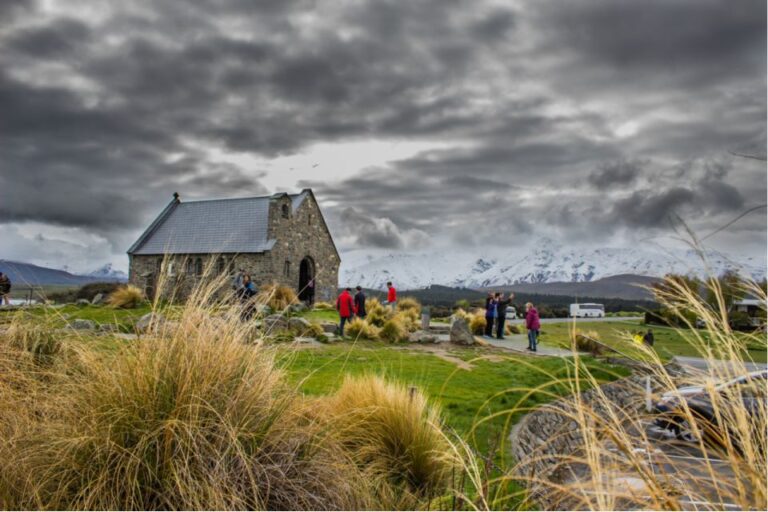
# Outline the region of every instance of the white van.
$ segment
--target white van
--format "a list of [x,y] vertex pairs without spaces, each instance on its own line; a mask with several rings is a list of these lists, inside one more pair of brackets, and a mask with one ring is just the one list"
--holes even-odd
[[605,316],[604,305],[595,303],[583,303],[570,304],[570,317],[584,318],[588,317],[595,318],[601,318]]

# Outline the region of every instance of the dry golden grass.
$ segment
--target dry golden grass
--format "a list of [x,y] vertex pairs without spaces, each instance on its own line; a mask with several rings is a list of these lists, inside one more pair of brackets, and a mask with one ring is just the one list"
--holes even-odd
[[397,304],[397,312],[404,312],[409,311],[416,315],[416,317],[420,316],[422,305],[418,300],[412,297],[403,297],[398,299]]
[[485,316],[476,313],[469,316],[469,326],[470,330],[473,334],[480,335],[484,334],[487,323]]
[[259,293],[255,299],[257,303],[267,305],[274,311],[278,312],[286,310],[290,306],[299,302],[296,292],[291,288],[283,285],[279,285],[274,283],[270,283],[260,287]]
[[376,298],[366,299],[366,320],[371,324],[377,327],[382,327],[386,321],[390,319],[394,314],[392,308],[385,306]]
[[395,343],[406,341],[408,340],[408,333],[409,331],[406,325],[407,318],[401,314],[397,314],[385,322],[379,333],[379,337],[384,341]]
[[142,292],[138,287],[131,285],[124,285],[115,290],[107,297],[106,302],[109,306],[116,308],[129,309],[135,308],[145,300]]
[[332,304],[328,302],[324,302],[320,301],[322,302],[317,302],[313,305],[313,309],[318,310],[335,310],[335,306]]
[[345,335],[355,339],[374,340],[379,339],[380,332],[379,328],[371,324],[365,319],[355,317],[352,321],[345,325]]
[[379,506],[383,508],[415,508],[427,498],[445,492],[449,488],[451,471],[456,467],[458,461],[452,454],[441,425],[438,410],[429,405],[424,395],[415,388],[408,389],[402,385],[385,381],[377,376],[347,377],[339,390],[327,400],[330,419],[343,445],[361,469],[375,485]]

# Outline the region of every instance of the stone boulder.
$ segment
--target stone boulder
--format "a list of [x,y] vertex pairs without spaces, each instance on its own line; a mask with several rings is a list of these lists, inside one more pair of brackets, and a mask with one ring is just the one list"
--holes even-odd
[[437,335],[433,333],[424,330],[420,330],[409,334],[409,342],[414,343],[439,343]]
[[290,311],[297,313],[308,311],[308,307],[305,303],[301,302],[300,303],[294,304],[290,306]]
[[298,334],[301,334],[309,332],[311,328],[311,323],[304,318],[294,317],[288,320],[289,328]]
[[463,345],[475,345],[475,338],[465,320],[461,318],[455,318],[452,324],[449,335],[450,342]]
[[268,316],[264,319],[263,324],[264,330],[268,332],[273,334],[277,331],[283,330],[287,330],[289,328],[289,324],[288,319],[281,314],[275,314]]
[[118,332],[119,330],[118,326],[114,324],[100,324],[98,328],[99,331],[102,332],[109,333]]
[[105,295],[101,293],[97,293],[93,298],[91,302],[91,304],[96,305],[100,305],[104,303],[106,299]]
[[89,300],[85,299],[79,299],[74,303],[78,306],[87,306],[91,304],[91,303]]
[[165,318],[160,314],[151,312],[144,315],[137,321],[135,325],[135,329],[137,333],[146,333],[151,330],[159,330],[165,321]]
[[72,329],[79,330],[94,330],[98,327],[94,321],[86,319],[75,319],[69,324]]
[[339,325],[339,324],[332,322],[324,322],[320,324],[326,334],[331,334],[335,335],[338,333]]

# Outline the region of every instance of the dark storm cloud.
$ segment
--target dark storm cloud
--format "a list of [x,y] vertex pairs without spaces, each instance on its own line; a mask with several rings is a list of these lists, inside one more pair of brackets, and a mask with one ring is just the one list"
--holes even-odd
[[657,229],[673,211],[721,218],[766,196],[765,171],[735,159],[724,171],[686,163],[715,161],[747,141],[765,146],[765,4],[751,1],[535,2],[518,8],[435,0],[416,2],[384,1],[346,3],[278,0],[267,2],[208,0],[181,2],[162,1],[104,6],[92,16],[86,3],[62,13],[30,12],[32,3],[0,3],[0,188],[15,191],[0,203],[0,222],[33,221],[98,230],[138,231],[176,189],[185,197],[265,194],[261,172],[217,161],[211,153],[233,151],[261,158],[289,155],[316,143],[391,139],[440,144],[407,158],[378,164],[341,183],[331,179],[297,185],[317,187],[320,198],[343,206],[328,209],[340,234],[362,246],[409,248],[438,233],[454,240],[498,243],[590,219],[601,224],[600,235],[624,228]]
[[596,170],[589,174],[588,181],[593,185],[599,189],[605,189],[617,185],[625,186],[635,181],[642,172],[645,163],[638,161],[618,161],[600,165]]

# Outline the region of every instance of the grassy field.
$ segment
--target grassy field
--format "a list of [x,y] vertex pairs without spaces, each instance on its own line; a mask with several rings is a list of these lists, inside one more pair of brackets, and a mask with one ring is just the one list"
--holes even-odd
[[[644,333],[650,327],[653,332],[655,340],[654,348],[663,359],[668,359],[675,355],[700,357],[701,355],[678,331],[672,328],[654,325],[649,327],[639,320],[615,322],[579,322],[576,327],[583,332],[592,331],[598,334],[599,340],[609,346],[625,352],[631,352],[634,343],[631,341],[632,335],[640,331]],[[560,323],[543,324],[540,336],[540,342],[545,345],[556,346],[568,345],[573,324],[565,321]],[[768,355],[764,349],[750,350],[744,355],[753,361],[765,363],[768,359]],[[699,331],[706,340],[710,338],[705,331]]]
[[[324,395],[335,391],[342,383],[346,375],[377,374],[417,387],[443,408],[446,423],[460,435],[468,435],[477,450],[484,452],[493,441],[506,433],[505,422],[515,423],[525,411],[519,411],[511,416],[500,416],[488,422],[481,422],[475,432],[473,427],[479,420],[491,414],[512,409],[522,400],[519,407],[531,407],[553,399],[548,393],[563,394],[567,388],[561,384],[526,397],[526,391],[569,374],[570,362],[566,359],[511,356],[482,349],[452,347],[440,351],[439,355],[403,346],[390,346],[370,342],[335,344],[317,348],[294,351],[287,350],[281,362],[293,381],[299,384],[302,391],[310,395]],[[622,367],[610,366],[590,360],[588,364],[600,379],[611,380],[629,373]]]

